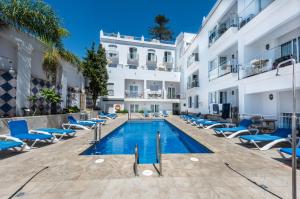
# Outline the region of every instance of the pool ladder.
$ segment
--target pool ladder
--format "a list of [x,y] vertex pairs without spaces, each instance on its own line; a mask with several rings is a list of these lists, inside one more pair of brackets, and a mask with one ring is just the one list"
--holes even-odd
[[162,161],[161,146],[161,138],[159,130],[157,133],[156,144],[156,156],[157,160],[156,158],[158,165],[159,163],[159,168],[158,170],[159,176],[162,176]]
[[[153,165],[159,174],[159,176],[162,176],[162,162],[161,145],[161,138],[159,130],[157,133],[156,142],[156,161],[159,165],[159,166],[158,170],[155,165],[155,163],[153,163]],[[138,145],[136,145],[135,148],[135,160],[134,165],[133,167],[135,176],[139,176],[138,172],[139,156],[138,149]]]

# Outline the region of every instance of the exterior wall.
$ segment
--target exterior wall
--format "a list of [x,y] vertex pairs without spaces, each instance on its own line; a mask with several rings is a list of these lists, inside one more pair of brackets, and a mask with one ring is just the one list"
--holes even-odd
[[[46,49],[38,40],[24,33],[15,31],[12,29],[6,28],[8,29],[1,29],[0,34],[0,70],[5,71],[14,70],[16,82],[16,91],[14,103],[11,106],[13,110],[7,115],[11,116],[18,115],[18,116],[23,115],[23,108],[30,107],[29,101],[26,99],[33,94],[37,94],[38,91],[34,92],[33,91],[38,83],[35,86],[31,80],[36,79],[43,85],[38,85],[40,91],[42,87],[46,86],[47,78],[42,68],[43,55]],[[83,83],[84,81],[82,76],[75,67],[62,60],[60,62],[61,66],[60,70],[65,72],[58,74],[58,80],[55,87],[62,96],[63,102],[62,107],[66,107],[67,97],[67,86],[79,87],[79,89],[84,88]],[[7,112],[7,106],[1,100],[0,105],[0,117],[6,116],[5,111]],[[0,82],[4,81],[2,75]]]
[[[136,38],[127,36],[108,34],[101,32],[100,33],[100,40],[102,45],[106,50],[108,56],[111,51],[117,54],[118,59],[115,63],[114,67],[107,66],[109,77],[108,83],[109,90],[113,90],[110,96],[105,97],[100,105],[102,109],[108,111],[108,107],[112,107],[117,104],[125,109],[130,110],[130,104],[138,104],[140,110],[150,110],[150,105],[160,103],[161,110],[172,110],[172,103],[179,103],[179,99],[167,99],[168,87],[172,85],[175,89],[177,94],[176,98],[179,98],[180,90],[179,92],[180,73],[175,66],[175,44],[167,44],[154,40],[150,41],[143,38]],[[148,50],[154,50],[155,52],[157,63],[157,68],[151,71],[147,66],[147,62]],[[128,62],[129,48],[132,47],[137,48],[138,60],[135,64],[137,68],[131,68],[131,62]],[[153,88],[153,84],[157,85],[159,94],[155,96],[154,100],[149,94]],[[138,94],[134,93],[132,96],[130,93],[130,85],[136,85],[138,89]],[[164,63],[164,56],[165,52],[170,52],[170,63]],[[111,45],[117,46],[112,50]],[[109,56],[107,60],[112,60]]]
[[[176,58],[176,64],[182,65],[181,78],[181,95],[186,97],[180,101],[183,104],[188,105],[188,98],[199,95],[199,108],[191,107],[192,108],[185,107],[190,112],[195,112],[209,113],[209,93],[218,93],[222,91],[236,91],[234,96],[227,96],[227,100],[234,105],[238,105],[240,114],[258,114],[271,115],[278,118],[284,112],[291,112],[291,108],[286,105],[285,98],[282,93],[285,92],[291,93],[291,84],[292,66],[287,66],[280,69],[280,75],[278,78],[274,69],[274,61],[280,57],[280,45],[293,39],[300,37],[299,33],[300,7],[300,2],[296,0],[278,0],[274,1],[270,0],[264,0],[260,1],[252,0],[219,0],[202,23],[200,30],[192,40],[190,45],[186,48],[183,56]],[[210,65],[209,62],[220,57],[230,57],[234,54],[234,60],[230,63],[231,67],[235,61],[235,67],[241,70],[228,69],[228,73],[220,75],[213,79],[208,78],[211,73],[209,70]],[[209,39],[209,36],[214,29],[220,25],[231,14],[235,14],[240,17],[237,26],[231,26],[221,35],[216,38],[212,43]],[[263,68],[264,71],[253,74],[249,77],[245,78],[244,73],[248,70],[252,71],[251,67],[254,60],[261,60],[268,59],[267,67]],[[199,87],[191,88],[187,89],[186,85],[188,77],[199,70]],[[186,63],[189,57],[195,50],[197,48],[199,55],[199,61],[189,66]],[[177,37],[176,48],[176,55],[178,55],[183,41],[183,33]],[[295,65],[296,71],[296,77],[300,76],[299,63]],[[254,15],[244,24],[240,24],[252,14]],[[218,64],[215,71],[218,76],[218,70],[222,70]],[[299,81],[297,81],[297,88],[300,88]],[[272,101],[269,98],[271,93],[273,97]],[[261,7],[257,3],[261,1]],[[300,55],[298,50],[298,60]],[[300,49],[299,43],[297,48]],[[270,50],[266,49],[267,45]]]

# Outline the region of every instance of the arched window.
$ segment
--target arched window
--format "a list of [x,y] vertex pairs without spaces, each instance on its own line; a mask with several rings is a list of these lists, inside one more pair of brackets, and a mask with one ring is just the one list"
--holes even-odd
[[149,49],[148,52],[147,60],[150,61],[156,61],[156,59],[155,50],[151,49]]

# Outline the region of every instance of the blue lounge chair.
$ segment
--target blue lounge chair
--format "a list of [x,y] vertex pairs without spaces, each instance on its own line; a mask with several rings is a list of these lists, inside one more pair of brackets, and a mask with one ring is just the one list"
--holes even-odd
[[0,151],[3,151],[11,149],[16,150],[22,151],[27,147],[26,143],[22,142],[20,139],[16,138],[6,135],[0,135]]
[[233,138],[243,133],[252,133],[250,132],[254,131],[256,135],[259,131],[256,129],[254,129],[250,131],[249,128],[253,122],[251,120],[247,119],[242,119],[237,127],[225,128],[216,128],[215,127],[214,132],[219,135],[223,135],[226,138]]
[[162,112],[162,116],[164,117],[168,117],[169,115],[164,109]]
[[[278,150],[279,154],[284,158],[288,158],[284,155],[287,154],[291,156],[292,156],[292,148],[282,148]],[[299,158],[300,158],[300,148],[298,148],[300,147],[296,148],[296,157]]]
[[[244,135],[239,137],[240,141],[243,143],[251,143],[255,145],[259,150],[267,150],[274,146],[275,145],[282,142],[290,142],[290,138],[289,137],[291,133],[291,129],[282,128],[278,128],[274,133],[268,134],[250,135]],[[269,143],[265,145],[266,146],[260,147],[258,145],[258,143]]]
[[143,117],[149,117],[149,115],[148,111],[144,111],[143,115],[145,116]]
[[46,132],[51,134],[59,138],[57,139],[60,140],[65,136],[75,136],[75,135],[77,132],[73,129],[67,129],[51,128],[40,128],[32,131],[37,132]]
[[229,122],[215,121],[205,121],[202,123],[202,127],[206,129],[212,129],[218,127],[222,127],[230,125],[227,123]]
[[70,123],[63,123],[62,126],[64,129],[68,128],[66,129],[74,128],[78,128],[86,130],[90,130],[90,129],[95,127],[97,124],[97,122],[95,121],[88,120],[82,121],[78,121],[72,116],[68,116],[67,118],[69,122]]
[[118,115],[113,113],[107,114],[103,113],[105,112],[100,111],[99,113],[99,117],[101,118],[108,119],[115,119],[117,116]]
[[41,141],[50,142],[54,142],[55,138],[56,137],[48,133],[43,132],[43,133],[40,132],[36,133],[29,131],[28,128],[27,122],[24,120],[13,120],[15,121],[10,121],[9,120],[8,125],[10,132],[11,136],[17,138],[21,140],[29,141],[33,141],[33,144],[29,147],[32,148],[33,148],[36,143],[36,142]]

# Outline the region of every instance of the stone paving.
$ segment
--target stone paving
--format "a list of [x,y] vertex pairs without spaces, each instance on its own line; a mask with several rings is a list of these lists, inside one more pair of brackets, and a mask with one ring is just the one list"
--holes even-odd
[[[78,155],[90,146],[89,142],[93,137],[93,133],[86,131],[79,131],[77,137],[63,140],[61,142],[41,147],[32,151],[19,154],[14,153],[10,156],[0,153],[0,192],[0,198],[7,198],[12,194],[33,175],[46,166],[50,167],[38,175],[22,189],[16,198],[115,198],[210,198],[278,198],[255,185],[228,168],[224,163],[229,163],[233,168],[260,184],[266,186],[268,190],[283,198],[291,198],[291,170],[289,161],[282,162],[273,158],[279,158],[274,149],[267,152],[262,152],[236,144],[237,140],[230,140],[213,135],[212,131],[200,129],[187,124],[176,116],[169,116],[167,120],[212,150],[213,154],[179,154],[163,155],[163,176],[159,178],[152,165],[139,165],[139,177],[134,176],[133,168],[134,156],[128,155],[82,156]],[[126,115],[113,120],[109,120],[107,125],[102,127],[102,136],[104,136],[128,120]],[[151,169],[154,173],[150,178],[142,175],[143,169]],[[100,164],[94,163],[98,158],[103,158],[104,162]],[[197,157],[199,162],[191,162],[190,157]]]

